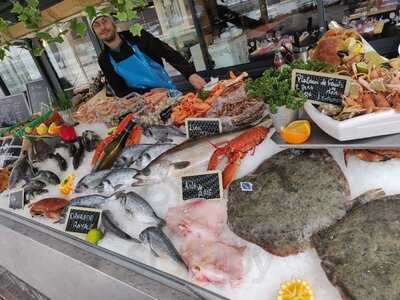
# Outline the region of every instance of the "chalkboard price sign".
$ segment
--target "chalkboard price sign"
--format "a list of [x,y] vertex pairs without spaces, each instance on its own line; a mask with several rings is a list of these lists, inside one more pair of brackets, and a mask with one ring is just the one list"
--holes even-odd
[[67,232],[80,235],[83,235],[87,234],[89,230],[98,228],[100,226],[102,210],[83,207],[74,206],[69,208],[67,216],[67,220],[65,230]]
[[10,124],[14,124],[14,123],[27,121],[31,116],[30,109],[26,98],[24,94],[17,94],[13,95],[0,98],[0,123]]
[[313,101],[334,104],[341,105],[343,98],[343,96],[348,94],[349,91],[351,78],[346,76],[327,74],[329,73],[316,72],[296,69],[292,71],[292,89],[302,91],[307,99]]
[[14,209],[22,209],[24,206],[24,189],[20,189],[9,193],[9,208]]
[[182,196],[183,200],[187,200],[199,198],[210,200],[218,199],[222,199],[223,195],[222,177],[220,171],[211,171],[206,173],[198,174],[187,176],[183,176],[181,179]]
[[30,104],[30,106],[32,113],[36,113],[48,111],[50,110],[52,99],[52,94],[51,90],[47,84],[42,78],[38,80],[32,81],[26,83],[26,87]]
[[186,121],[186,127],[187,137],[190,138],[202,136],[209,136],[221,134],[222,130],[221,120],[217,118],[187,118]]

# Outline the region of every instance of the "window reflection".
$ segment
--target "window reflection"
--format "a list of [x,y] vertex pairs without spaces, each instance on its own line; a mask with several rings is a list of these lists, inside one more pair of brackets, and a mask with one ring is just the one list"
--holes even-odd
[[[192,61],[193,57],[190,51],[190,47],[198,43],[198,38],[193,23],[191,11],[186,0],[162,0],[158,1],[154,1],[152,5],[143,10],[140,14],[141,22],[146,30],[168,44],[173,48],[181,53],[188,61]],[[164,62],[165,68],[171,77],[181,74],[166,62]],[[197,54],[201,56],[201,52]]]
[[[61,84],[64,90],[73,88],[78,89],[87,87],[90,82],[97,74],[100,69],[98,65],[96,52],[88,34],[88,32],[82,39],[70,32],[64,36],[64,42],[60,44],[53,43],[49,45],[45,45],[45,48],[51,62],[61,82]],[[56,27],[51,30],[51,33],[55,35],[60,31],[62,31],[62,27]]]
[[42,78],[40,73],[34,62],[30,52],[25,49],[17,47],[10,47],[10,51],[8,56],[4,60],[0,62],[0,75],[9,90],[11,94],[15,94],[25,92],[26,88],[25,84],[30,81],[40,79]]

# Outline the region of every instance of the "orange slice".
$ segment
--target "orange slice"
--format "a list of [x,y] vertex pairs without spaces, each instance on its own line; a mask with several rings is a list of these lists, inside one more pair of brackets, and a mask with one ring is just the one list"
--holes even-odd
[[281,129],[281,135],[282,139],[288,143],[293,144],[299,144],[303,143],[308,140],[311,134],[311,126],[308,120],[299,120],[291,123],[286,127]]
[[297,279],[293,279],[295,280],[288,281],[283,283],[280,288],[278,293],[277,300],[314,300],[314,296],[313,291],[308,283],[305,281]]

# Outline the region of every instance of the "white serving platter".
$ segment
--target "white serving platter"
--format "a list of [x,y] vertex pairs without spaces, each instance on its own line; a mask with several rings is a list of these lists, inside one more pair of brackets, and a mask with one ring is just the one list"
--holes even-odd
[[387,111],[367,114],[359,116],[343,121],[338,121],[320,112],[309,100],[305,105],[304,108],[308,115],[312,120],[315,123],[326,133],[332,137],[340,141],[347,141],[387,135],[400,133],[400,113],[396,112],[392,109]]

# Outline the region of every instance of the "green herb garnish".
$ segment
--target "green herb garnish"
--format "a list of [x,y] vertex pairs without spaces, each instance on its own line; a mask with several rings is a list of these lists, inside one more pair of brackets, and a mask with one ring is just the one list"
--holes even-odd
[[281,71],[271,69],[267,69],[262,76],[254,80],[250,79],[246,82],[246,91],[249,96],[262,99],[269,107],[271,113],[276,113],[278,108],[283,106],[295,110],[301,109],[306,101],[304,94],[300,91],[291,90],[292,70],[295,69],[300,69],[314,71],[332,71],[331,67],[325,63],[318,61],[310,61],[306,62],[300,61],[295,61],[289,65],[284,67]]
[[210,93],[210,91],[202,90],[200,90],[197,95],[197,99],[198,98],[204,101],[209,97]]

